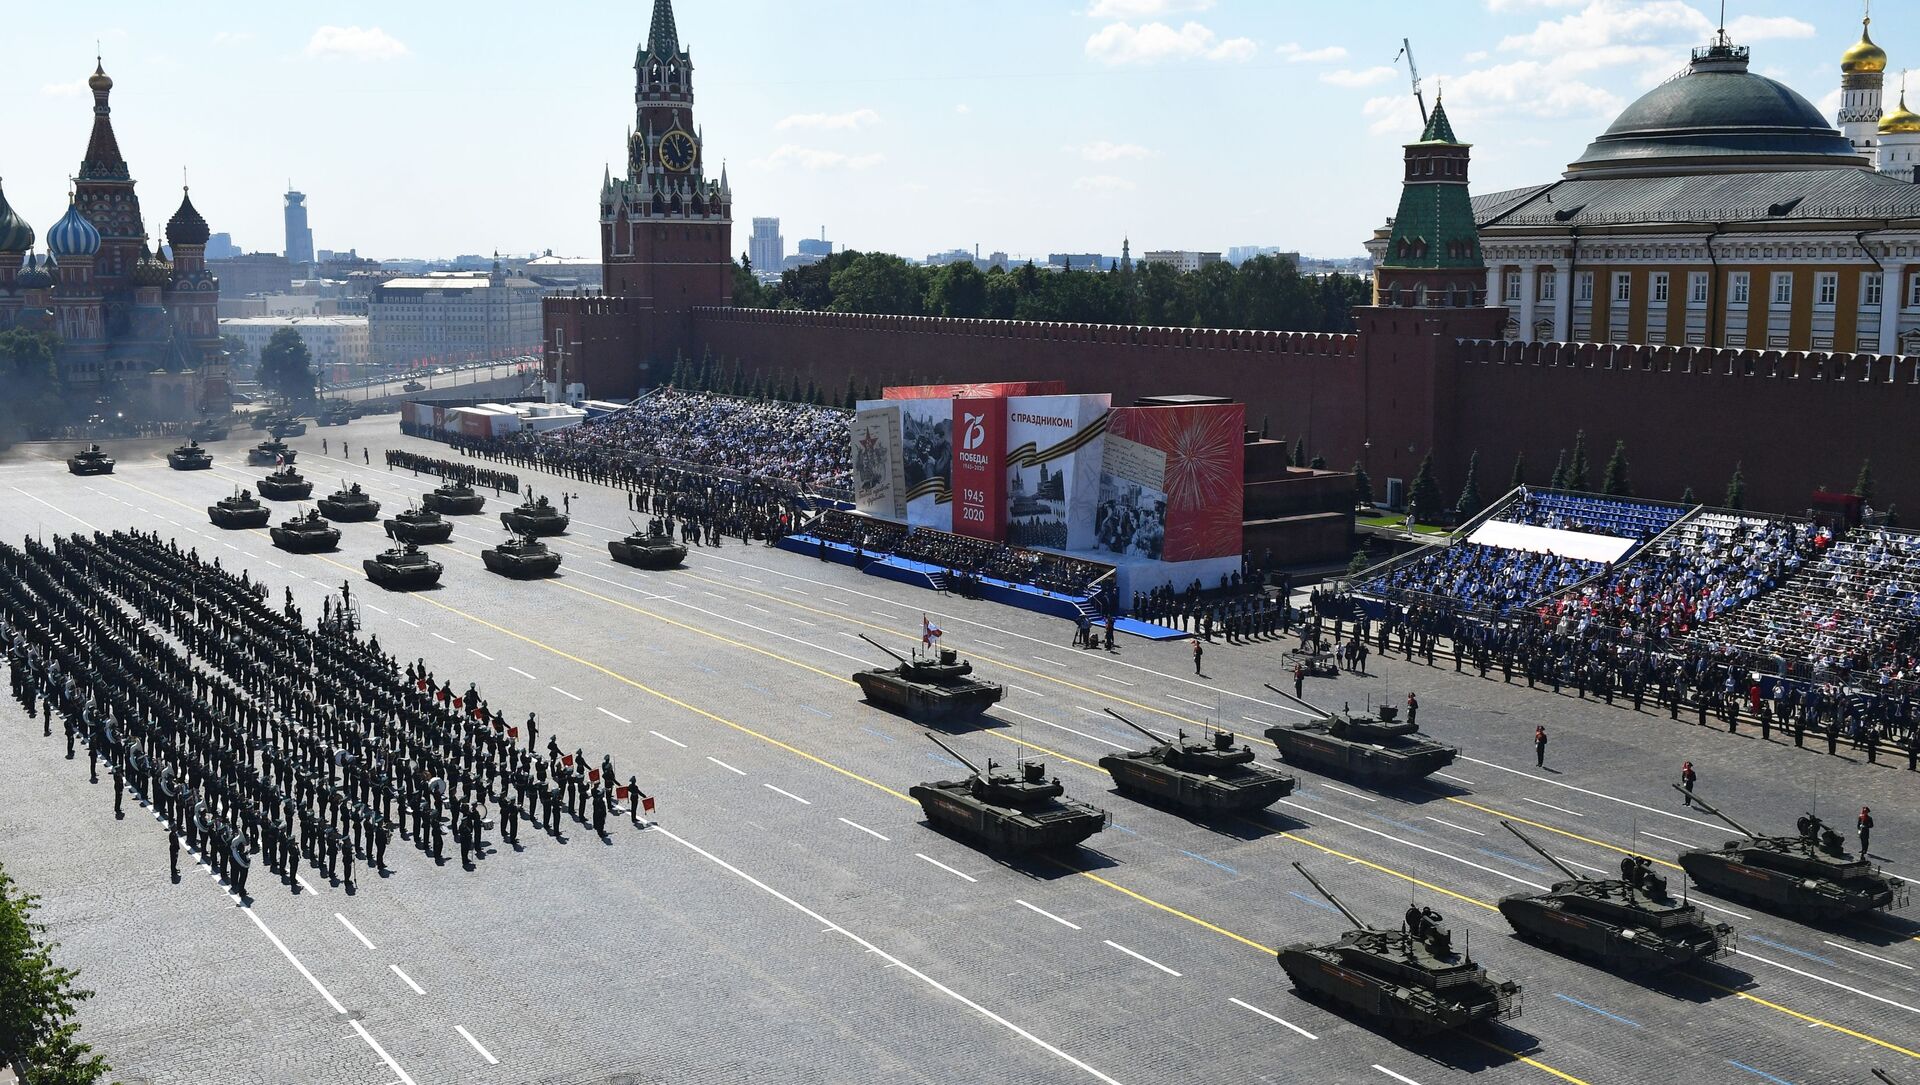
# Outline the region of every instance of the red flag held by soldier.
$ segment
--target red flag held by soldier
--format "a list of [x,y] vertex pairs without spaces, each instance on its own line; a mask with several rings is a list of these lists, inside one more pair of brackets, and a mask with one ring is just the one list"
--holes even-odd
[[648,813],[652,813],[655,809],[655,799],[650,796],[642,796],[642,810]]

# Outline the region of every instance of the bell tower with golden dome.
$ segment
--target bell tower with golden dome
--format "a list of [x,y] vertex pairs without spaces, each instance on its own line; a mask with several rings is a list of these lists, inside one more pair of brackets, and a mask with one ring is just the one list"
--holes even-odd
[[1913,184],[1920,173],[1920,116],[1908,108],[1904,76],[1897,109],[1883,115],[1878,126],[1878,167],[1880,172]]
[[1878,145],[1878,125],[1882,115],[1882,98],[1887,59],[1887,53],[1870,39],[1870,16],[1863,16],[1861,39],[1843,53],[1841,61],[1842,81],[1842,102],[1837,118],[1839,128],[1858,152],[1870,159],[1875,158]]

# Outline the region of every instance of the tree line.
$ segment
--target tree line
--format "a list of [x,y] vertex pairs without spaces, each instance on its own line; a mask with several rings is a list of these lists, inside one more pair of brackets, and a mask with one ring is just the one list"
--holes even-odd
[[744,255],[735,266],[735,307],[1038,321],[1341,333],[1353,331],[1351,308],[1371,303],[1369,280],[1351,275],[1303,276],[1288,259],[1262,255],[1236,267],[1222,262],[1185,275],[1162,263],[1139,263],[1128,271],[1116,267],[1050,272],[1029,263],[1010,269],[998,266],[983,272],[970,262],[921,267],[891,254],[848,251],[784,272],[776,284],[760,285]]

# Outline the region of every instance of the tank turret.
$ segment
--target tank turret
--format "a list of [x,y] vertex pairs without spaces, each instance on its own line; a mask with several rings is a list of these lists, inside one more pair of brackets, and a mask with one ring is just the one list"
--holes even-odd
[[516,535],[495,546],[482,551],[483,564],[490,571],[516,579],[528,579],[552,575],[561,565],[561,555],[532,535]]
[[1073,847],[1105,827],[1109,815],[1087,804],[1066,797],[1058,778],[1048,779],[1043,761],[1017,762],[1015,773],[998,772],[999,765],[989,759],[984,771],[946,743],[930,733],[926,736],[972,772],[966,780],[920,783],[910,789],[910,795],[920,802],[930,823],[953,834],[989,848],[1018,852]]
[[940,646],[932,656],[904,656],[862,634],[860,638],[898,661],[896,667],[862,670],[852,676],[869,702],[914,718],[939,720],[978,716],[1006,696],[1004,686],[973,678],[971,664],[959,658],[957,651]]
[[607,545],[610,555],[615,561],[642,569],[659,570],[675,568],[683,563],[688,551],[686,546],[674,540],[665,533],[651,530],[642,532],[636,522],[633,531],[622,539],[610,540]]
[[236,490],[233,496],[222,499],[207,509],[211,523],[224,529],[251,529],[267,526],[270,518],[270,508],[256,499],[250,490],[242,488]]
[[1397,707],[1385,703],[1377,706],[1372,716],[1355,715],[1347,708],[1338,713],[1329,712],[1267,684],[1266,688],[1311,713],[1308,719],[1290,726],[1272,726],[1264,732],[1279,750],[1282,761],[1319,772],[1345,776],[1364,783],[1388,786],[1410,783],[1452,763],[1460,751],[1421,733],[1413,721],[1397,721]]
[[1292,792],[1296,779],[1257,763],[1253,751],[1245,745],[1234,746],[1235,733],[1221,728],[1204,741],[1192,741],[1180,730],[1171,742],[1108,708],[1107,714],[1144,736],[1150,743],[1147,749],[1106,755],[1098,762],[1113,778],[1119,791],[1132,797],[1163,804],[1182,812],[1200,815],[1260,810]]
[[536,498],[530,494],[521,505],[500,514],[501,523],[507,530],[522,535],[548,536],[566,533],[571,518],[552,505],[548,498],[543,495]]
[[1799,818],[1794,836],[1762,836],[1743,826],[1699,796],[1674,786],[1690,796],[1692,804],[1725,822],[1744,837],[1717,848],[1694,848],[1680,854],[1679,863],[1697,885],[1723,897],[1749,902],[1755,906],[1815,921],[1830,921],[1870,910],[1903,908],[1910,898],[1907,884],[1884,873],[1865,859],[1846,852],[1843,838],[1810,813]]
[[247,461],[250,465],[259,466],[292,465],[297,457],[297,452],[277,437],[261,442],[250,449],[247,455]]
[[167,462],[173,470],[201,470],[210,469],[213,464],[213,458],[209,452],[200,445],[197,439],[177,447],[167,454]]
[[317,502],[320,512],[329,519],[342,522],[359,522],[370,521],[378,517],[380,506],[357,482],[338,490]]
[[427,544],[444,543],[452,536],[453,524],[431,509],[410,508],[384,521],[385,532],[389,538],[401,543]]
[[445,515],[470,515],[480,513],[485,503],[485,496],[478,494],[468,483],[449,479],[422,498],[422,505],[427,510]]
[[116,460],[109,456],[95,443],[71,455],[66,461],[69,471],[76,476],[91,476],[113,474]]
[[312,553],[336,549],[342,534],[315,510],[309,510],[273,527],[270,532],[273,543],[277,548],[297,553]]
[[375,557],[363,560],[363,568],[370,581],[391,590],[415,590],[436,585],[443,571],[442,565],[428,556],[414,544],[409,543],[384,551]]
[[292,465],[288,464],[278,468],[259,482],[258,487],[261,496],[273,500],[305,500],[311,496],[313,485],[311,481],[304,478]]

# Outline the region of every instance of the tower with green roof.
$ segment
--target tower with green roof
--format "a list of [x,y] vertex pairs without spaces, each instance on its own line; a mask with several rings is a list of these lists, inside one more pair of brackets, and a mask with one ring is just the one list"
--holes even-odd
[[1437,100],[1419,141],[1405,145],[1403,192],[1390,227],[1387,250],[1375,272],[1374,305],[1399,308],[1472,307],[1485,305],[1486,269],[1470,201],[1468,185],[1470,146],[1456,139],[1442,102]]

